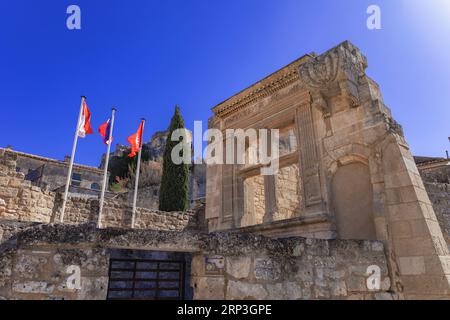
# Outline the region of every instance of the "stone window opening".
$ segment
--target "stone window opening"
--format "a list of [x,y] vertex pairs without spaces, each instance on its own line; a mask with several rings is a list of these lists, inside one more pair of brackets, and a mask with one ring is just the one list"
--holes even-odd
[[72,176],[71,185],[74,186],[80,187],[81,185],[82,179],[81,174],[75,173],[73,173]]
[[100,185],[97,183],[92,183],[91,185],[91,189],[93,190],[97,190],[97,191],[101,189]]
[[240,226],[243,227],[261,224],[264,222],[264,218],[266,214],[266,202],[265,181],[265,177],[261,175],[256,175],[245,178],[243,183],[244,185],[244,213],[242,217],[240,222]]
[[[266,176],[260,175],[261,165],[247,166],[241,166],[238,176],[243,179],[243,214],[240,220],[240,227],[243,227],[283,220],[287,220],[301,216],[303,205],[302,187],[301,180],[299,158],[297,133],[293,121],[278,128],[280,134],[279,157],[280,168],[276,174],[272,176]],[[246,147],[246,154],[251,153],[249,144],[247,142]],[[271,146],[270,139],[268,139],[268,149],[270,155],[271,153]]]
[[279,144],[280,149],[279,152],[280,158],[285,155],[287,155],[295,152],[299,149],[298,148],[297,138],[294,125],[293,123],[283,128],[279,128],[280,139]]

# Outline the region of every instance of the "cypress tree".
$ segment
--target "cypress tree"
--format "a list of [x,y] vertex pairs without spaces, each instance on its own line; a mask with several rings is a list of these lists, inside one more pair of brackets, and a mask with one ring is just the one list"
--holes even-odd
[[171,140],[172,133],[177,129],[184,129],[184,121],[181,115],[179,107],[176,106],[174,115],[172,117],[169,129],[169,135],[166,144],[163,161],[163,173],[161,183],[159,201],[159,210],[169,212],[178,211],[186,211],[188,208],[188,189],[189,169],[188,165],[183,163],[179,165],[176,165],[172,162],[171,155],[173,148],[180,142]]

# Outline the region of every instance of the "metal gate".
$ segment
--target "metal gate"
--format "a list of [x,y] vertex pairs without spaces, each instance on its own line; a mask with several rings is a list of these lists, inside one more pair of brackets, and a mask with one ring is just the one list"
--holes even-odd
[[185,285],[185,261],[158,260],[144,259],[111,259],[109,273],[108,300],[180,300],[184,299]]

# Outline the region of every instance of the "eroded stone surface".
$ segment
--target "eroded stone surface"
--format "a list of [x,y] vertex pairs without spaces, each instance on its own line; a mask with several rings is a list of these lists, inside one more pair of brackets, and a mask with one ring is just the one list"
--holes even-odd
[[[0,294],[5,297],[41,299],[102,299],[106,297],[108,271],[109,248],[131,248],[143,250],[174,250],[194,253],[192,264],[192,283],[195,299],[346,299],[358,293],[372,297],[376,293],[388,290],[386,283],[387,266],[384,250],[376,250],[379,243],[371,241],[334,240],[309,240],[301,238],[281,239],[277,240],[255,235],[223,232],[208,234],[187,231],[178,232],[112,229],[97,229],[94,224],[74,225],[48,225],[44,224],[24,229],[16,234],[15,247],[0,253],[1,270],[0,279],[6,285]],[[374,264],[380,266],[383,276],[381,290],[372,293],[366,286],[366,268]],[[205,271],[204,257],[219,255],[225,259],[225,273],[221,275],[208,275]],[[82,278],[81,289],[71,290],[67,284],[70,274],[66,272],[69,266],[79,266]],[[29,279],[31,273],[33,278]]]
[[227,299],[234,300],[264,300],[268,296],[267,292],[264,287],[260,284],[256,284],[248,283],[243,282],[229,281],[227,291]]
[[225,279],[222,277],[201,277],[197,278],[193,278],[193,283],[194,289],[195,299],[202,300],[223,300],[225,297]]
[[12,290],[19,293],[36,294],[49,294],[53,293],[55,286],[44,281],[28,281],[26,282],[14,282],[13,285]]
[[245,279],[249,277],[251,265],[251,258],[247,257],[231,257],[226,259],[226,269],[228,274],[233,277],[237,279]]

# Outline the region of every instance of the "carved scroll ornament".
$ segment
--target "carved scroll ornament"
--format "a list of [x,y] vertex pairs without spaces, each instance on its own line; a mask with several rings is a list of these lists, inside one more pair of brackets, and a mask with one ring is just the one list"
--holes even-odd
[[298,71],[301,80],[311,92],[314,106],[322,110],[324,117],[331,116],[331,108],[327,100],[334,96],[339,95],[352,107],[358,106],[360,102],[358,88],[359,78],[364,75],[367,64],[366,58],[362,55],[360,51],[349,42],[345,42],[322,55],[312,58],[307,62],[300,66]]

